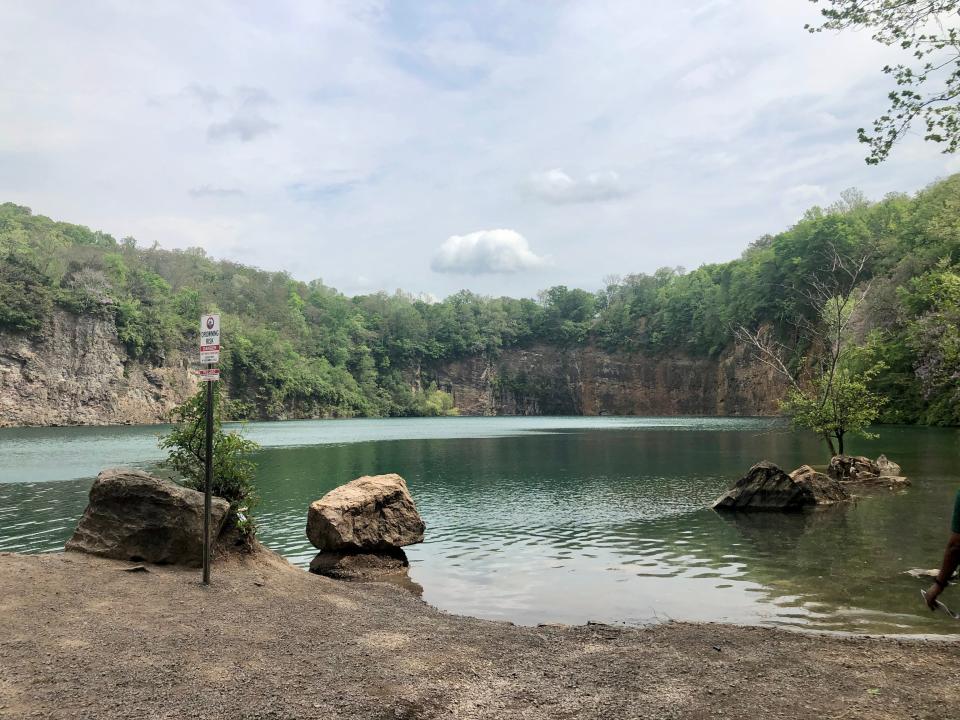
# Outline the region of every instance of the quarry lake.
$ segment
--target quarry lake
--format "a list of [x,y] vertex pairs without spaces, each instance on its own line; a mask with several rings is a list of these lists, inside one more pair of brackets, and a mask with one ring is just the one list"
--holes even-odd
[[[525,624],[602,622],[634,624],[673,620],[789,625],[818,629],[879,633],[955,633],[960,625],[923,608],[918,591],[927,584],[905,574],[906,569],[938,566],[947,535],[953,495],[960,485],[959,430],[882,426],[879,440],[853,441],[852,452],[875,456],[882,451],[901,465],[914,484],[902,492],[877,491],[844,508],[792,514],[761,513],[720,516],[708,504],[758,460],[768,459],[789,470],[803,463],[826,463],[825,448],[811,435],[794,432],[781,420],[682,418],[575,418],[464,418],[303,421],[251,423],[243,431],[264,446],[256,456],[261,504],[258,511],[262,542],[305,568],[315,553],[304,535],[307,506],[332,488],[361,475],[396,472],[405,477],[427,526],[425,543],[408,548],[412,579],[422,587],[424,601],[450,612]],[[45,552],[61,549],[85,507],[88,489],[99,469],[120,464],[150,469],[162,457],[155,440],[163,426],[0,429],[0,551]],[[960,605],[960,592],[951,588],[943,597],[948,605]]]

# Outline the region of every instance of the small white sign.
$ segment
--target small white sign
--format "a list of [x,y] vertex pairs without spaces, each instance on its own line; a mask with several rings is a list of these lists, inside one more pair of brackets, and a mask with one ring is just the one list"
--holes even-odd
[[199,361],[202,364],[214,364],[220,362],[220,354],[218,349],[214,351],[204,351],[200,352],[200,356]]
[[220,372],[219,368],[211,368],[209,369],[202,369],[195,371],[198,376],[198,379],[202,382],[210,382],[220,380]]
[[200,349],[201,353],[208,352],[219,352],[220,348],[220,314],[209,314],[201,316],[200,329]]

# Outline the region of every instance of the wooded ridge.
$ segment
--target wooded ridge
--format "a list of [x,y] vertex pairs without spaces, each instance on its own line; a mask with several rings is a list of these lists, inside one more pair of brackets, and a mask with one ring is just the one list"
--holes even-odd
[[[533,299],[482,297],[465,290],[436,303],[401,292],[348,297],[318,280],[303,283],[282,272],[270,272],[208,257],[202,249],[172,250],[139,247],[133,237],[120,240],[82,226],[55,221],[8,202],[0,209],[0,360],[15,342],[27,345],[49,325],[56,312],[112,322],[130,364],[161,369],[193,353],[200,312],[218,310],[228,331],[222,362],[233,417],[438,415],[454,409],[437,369],[476,357],[494,360],[510,349],[554,348],[561,354],[576,348],[666,362],[675,357],[710,360],[734,355],[737,328],[760,329],[788,347],[796,364],[809,352],[797,329],[819,321],[803,288],[809,280],[837,270],[828,260],[835,255],[866,257],[862,280],[871,284],[850,325],[861,348],[864,367],[882,361],[884,369],[870,380],[871,388],[889,398],[882,419],[887,422],[960,424],[960,177],[956,174],[912,196],[894,193],[875,203],[850,190],[833,206],[811,208],[793,228],[752,241],[740,258],[686,272],[676,267],[626,276],[595,292],[555,285]],[[526,387],[530,394],[553,392],[521,377],[509,377],[500,383]],[[542,407],[555,406],[546,395]]]

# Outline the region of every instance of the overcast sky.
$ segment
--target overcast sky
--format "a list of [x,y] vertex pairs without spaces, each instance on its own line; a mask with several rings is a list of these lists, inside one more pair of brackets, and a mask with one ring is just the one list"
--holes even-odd
[[884,109],[889,82],[879,69],[895,56],[863,34],[809,34],[802,28],[817,12],[807,0],[643,0],[572,2],[443,1],[165,2],[3,0],[0,33],[0,199],[30,206],[35,212],[169,248],[201,246],[213,255],[324,282],[350,294],[400,288],[443,296],[464,287],[486,294],[530,295],[555,283],[595,289],[606,276],[731,259],[758,235],[787,228],[811,204],[827,204],[852,185],[877,199],[889,191],[913,191],[960,168],[960,161],[912,137],[881,167],[867,167],[855,131]]

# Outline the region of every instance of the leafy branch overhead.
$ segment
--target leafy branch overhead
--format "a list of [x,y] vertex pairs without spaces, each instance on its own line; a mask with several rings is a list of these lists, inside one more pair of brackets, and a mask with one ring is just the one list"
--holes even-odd
[[858,129],[859,140],[871,147],[866,163],[877,164],[888,157],[894,145],[917,123],[924,125],[924,139],[942,145],[944,154],[956,152],[960,146],[960,0],[810,0],[822,5],[823,24],[806,26],[811,33],[829,30],[868,30],[877,42],[900,49],[910,56],[910,61],[883,66],[883,72],[891,76],[897,87],[888,94],[890,105],[886,113],[874,120],[871,132],[863,128]]

